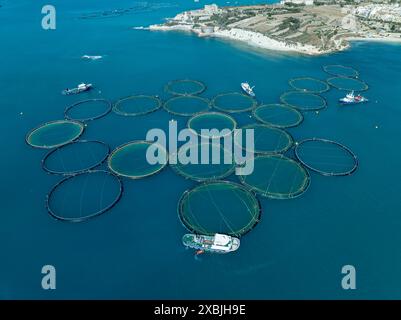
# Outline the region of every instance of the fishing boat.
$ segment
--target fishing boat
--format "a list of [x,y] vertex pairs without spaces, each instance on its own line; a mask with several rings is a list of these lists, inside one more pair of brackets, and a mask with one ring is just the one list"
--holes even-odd
[[248,82],[243,82],[242,84],[241,82],[241,87],[243,91],[247,94],[252,97],[255,97],[255,93],[253,91],[254,86],[252,87],[250,86]]
[[357,95],[354,94],[354,91],[353,91],[349,93],[344,97],[338,100],[342,104],[356,104],[368,102],[368,99],[359,94]]
[[236,251],[240,245],[240,239],[227,235],[217,233],[213,236],[203,235],[189,234],[185,234],[182,239],[184,246],[192,248],[197,250],[197,255],[204,252],[225,253]]
[[82,83],[75,88],[70,89],[68,88],[62,91],[62,94],[67,95],[76,94],[89,90],[91,87],[92,89],[92,84],[88,84]]

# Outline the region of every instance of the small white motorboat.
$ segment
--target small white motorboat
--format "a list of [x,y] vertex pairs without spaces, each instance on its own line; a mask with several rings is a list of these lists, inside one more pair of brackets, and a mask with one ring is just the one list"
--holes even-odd
[[252,97],[255,97],[255,93],[253,91],[254,86],[252,87],[250,86],[248,82],[243,82],[242,84],[241,82],[241,87],[245,93]]
[[82,59],[89,60],[98,60],[103,58],[103,56],[99,55],[84,55],[80,58]]
[[75,88],[70,89],[68,88],[62,91],[62,94],[66,95],[77,94],[82,92],[87,91],[91,88],[92,88],[92,84],[88,84],[82,83]]

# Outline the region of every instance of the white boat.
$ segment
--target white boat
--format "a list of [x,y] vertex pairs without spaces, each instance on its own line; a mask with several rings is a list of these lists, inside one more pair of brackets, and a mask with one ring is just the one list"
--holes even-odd
[[254,86],[252,87],[250,86],[248,82],[243,82],[242,84],[241,82],[241,87],[245,93],[252,97],[255,97],[255,93],[253,91]]
[[100,55],[84,55],[80,58],[88,60],[96,60],[101,59],[104,57]]
[[88,90],[91,88],[92,88],[92,84],[88,84],[82,83],[75,88],[70,89],[68,88],[62,91],[62,94],[67,95],[73,94],[77,94]]
[[360,94],[356,95],[355,96],[354,91],[353,91],[349,93],[344,97],[340,99],[339,100],[340,103],[345,104],[356,104],[368,102],[369,100],[361,95]]
[[227,253],[235,251],[239,248],[240,244],[240,239],[227,235],[217,233],[213,236],[203,235],[189,234],[185,234],[182,240],[184,245],[188,247],[196,249],[198,254],[205,252],[223,253]]

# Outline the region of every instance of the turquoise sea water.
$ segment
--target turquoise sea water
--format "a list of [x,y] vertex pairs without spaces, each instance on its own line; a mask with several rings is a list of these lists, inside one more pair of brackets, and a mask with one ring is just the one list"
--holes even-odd
[[[57,30],[45,32],[40,26],[43,1],[21,0],[0,0],[0,99],[1,113],[0,140],[2,147],[1,168],[0,238],[2,258],[0,262],[0,299],[23,298],[46,299],[85,298],[211,298],[337,298],[344,299],[367,298],[399,298],[401,293],[401,208],[399,192],[401,153],[399,147],[401,107],[401,46],[394,44],[356,42],[350,50],[326,56],[311,57],[253,50],[246,46],[215,39],[204,39],[181,33],[149,32],[130,28],[155,23],[184,10],[203,6],[205,1],[164,0],[141,3],[134,1],[51,1],[57,10]],[[325,64],[340,64],[354,66],[370,87],[366,94],[372,100],[368,105],[340,108],[335,101],[345,93],[333,90],[323,94],[328,99],[328,108],[317,113],[308,113],[300,127],[288,129],[296,140],[317,136],[343,142],[359,156],[360,166],[353,176],[345,177],[325,177],[312,173],[311,187],[303,196],[292,200],[261,200],[263,208],[262,220],[253,231],[243,237],[240,251],[229,255],[206,255],[197,259],[180,244],[185,231],[176,214],[177,201],[186,189],[194,187],[196,183],[179,176],[170,168],[144,180],[124,181],[124,195],[116,207],[106,214],[86,223],[68,224],[50,218],[44,207],[45,195],[61,177],[47,175],[39,166],[45,151],[30,148],[24,143],[25,134],[40,123],[62,118],[65,107],[83,98],[101,97],[113,100],[132,94],[163,94],[163,85],[172,79],[191,78],[203,81],[208,87],[203,96],[210,98],[219,93],[238,90],[239,82],[247,80],[253,83],[260,103],[277,103],[281,94],[290,89],[289,78],[308,76],[324,79],[330,77],[320,69]],[[143,117],[131,118],[111,114],[88,125],[82,138],[103,140],[113,148],[131,140],[144,139],[147,129],[157,127],[167,129],[168,121],[174,117],[183,128],[188,120],[161,110]],[[44,291],[41,287],[41,267],[47,264],[55,265],[57,272],[57,290]],[[348,264],[355,265],[357,272],[357,291],[341,289],[341,267]],[[94,83],[97,89],[80,96],[61,96],[60,91],[82,81]],[[79,19],[81,15],[136,6],[126,15],[105,18]],[[248,115],[233,115],[240,126],[254,122]],[[101,61],[81,61],[80,55],[106,55]],[[229,180],[238,181],[233,175]]]

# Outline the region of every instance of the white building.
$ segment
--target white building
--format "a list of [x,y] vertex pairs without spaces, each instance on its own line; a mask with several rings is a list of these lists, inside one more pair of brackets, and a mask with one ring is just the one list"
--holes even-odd
[[220,10],[219,8],[216,4],[212,4],[210,5],[205,5],[203,10],[205,13],[206,14],[212,15],[213,14],[217,14],[221,12],[221,8]]
[[382,21],[386,22],[401,23],[401,6],[398,4],[391,5],[379,4],[369,4],[371,5],[357,7],[354,11],[354,14],[357,16],[369,19]]
[[287,3],[289,3],[301,5],[312,5],[314,4],[314,0],[282,0],[280,3],[283,5]]
[[212,34],[215,30],[216,29],[212,26],[201,26],[201,32],[206,35],[208,34]]
[[220,14],[223,10],[219,8],[216,4],[212,4],[210,5],[205,5],[203,9],[188,11],[181,13],[177,15],[172,19],[171,20],[175,21],[179,21],[179,22],[188,24],[193,23],[195,17],[201,21],[204,21],[209,20],[212,15],[215,14]]

